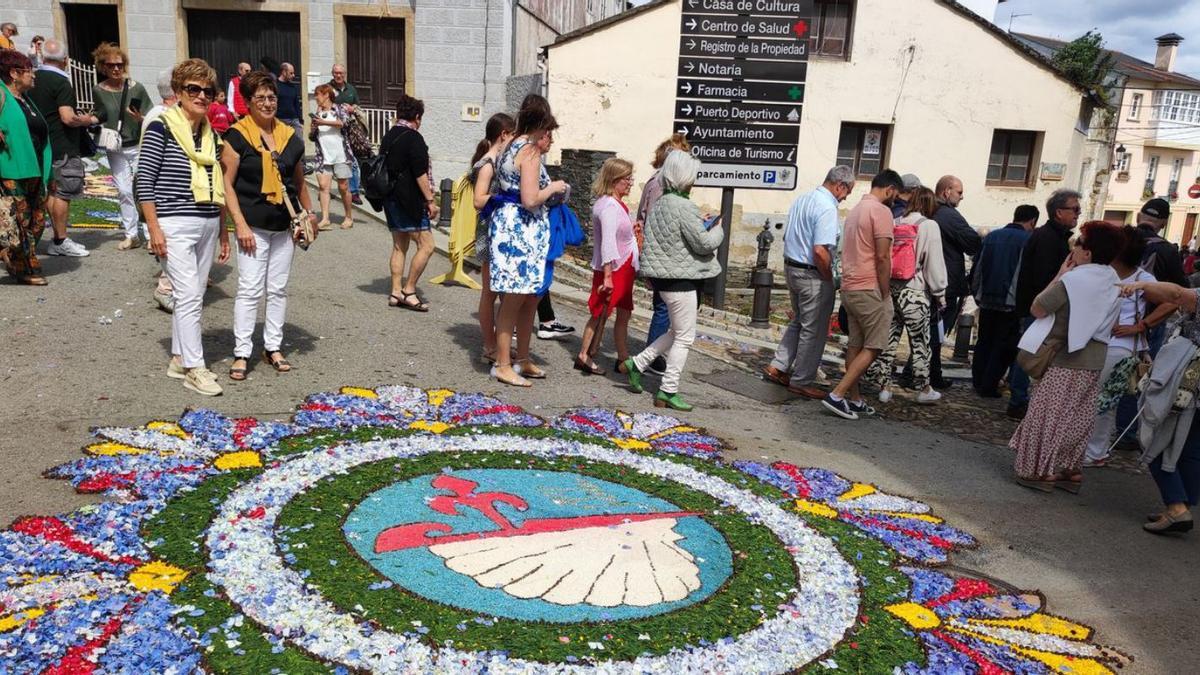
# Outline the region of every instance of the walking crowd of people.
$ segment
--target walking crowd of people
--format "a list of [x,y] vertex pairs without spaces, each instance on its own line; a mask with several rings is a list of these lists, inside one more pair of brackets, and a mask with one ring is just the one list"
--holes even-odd
[[[1116,441],[1136,436],[1166,505],[1144,527],[1153,533],[1190,531],[1191,509],[1200,499],[1200,421],[1193,415],[1200,378],[1198,290],[1189,290],[1182,254],[1162,237],[1171,206],[1159,198],[1144,204],[1136,228],[1081,220],[1080,193],[1059,189],[1048,199],[1043,226],[1038,206],[1019,206],[1011,223],[983,237],[961,212],[963,181],[949,174],[929,188],[915,175],[884,169],[841,221],[839,209],[860,183],[851,167],[835,166],[821,185],[797,198],[788,213],[783,247],[791,320],[763,377],[849,421],[875,415],[867,391],[886,404],[907,388],[918,405],[937,405],[952,383],[943,373],[942,346],[967,304],[978,309],[978,334],[970,373],[974,392],[985,399],[1009,394],[1007,415],[1021,421],[1011,439],[1017,483],[1035,490],[1080,492],[1084,467],[1103,466]],[[188,58],[160,77],[156,107],[143,85],[130,79],[128,54],[108,42],[96,48],[95,113],[81,113],[68,77],[66,47],[54,38],[38,41],[36,60],[16,49],[0,49],[0,200],[0,256],[19,283],[45,285],[36,251],[47,216],[54,232],[48,255],[88,256],[88,250],[66,237],[69,202],[83,194],[85,159],[103,150],[119,197],[123,251],[146,244],[163,266],[155,297],[172,315],[171,355],[165,373],[202,396],[224,391],[205,360],[200,320],[211,266],[237,257],[238,281],[232,328],[236,343],[228,379],[245,381],[253,355],[259,306],[266,304],[260,359],[280,374],[294,368],[282,350],[294,247],[308,248],[331,225],[329,206],[335,185],[341,196],[346,230],[363,195],[384,215],[391,238],[389,308],[429,312],[417,286],[434,251],[431,228],[439,213],[429,148],[421,134],[425,103],[403,94],[375,158],[357,115],[357,95],[340,64],[317,89],[307,137],[316,147],[317,200],[307,190],[301,95],[293,66],[265,59],[259,71],[242,62],[226,88],[206,61]],[[658,375],[654,406],[691,411],[680,390],[706,282],[723,273],[717,254],[727,229],[690,197],[701,167],[683,136],[673,135],[654,149],[651,174],[634,208],[626,203],[636,186],[633,162],[616,157],[606,160],[591,184],[592,281],[587,323],[572,368],[587,377],[609,373],[597,359],[611,315],[616,370],[638,394]],[[555,338],[573,331],[555,320],[549,294],[556,259],[585,236],[568,203],[574,186],[551,178],[545,164],[558,124],[546,98],[531,93],[514,115],[492,115],[462,181],[470,196],[459,207],[476,209],[475,247],[483,278],[478,317],[483,358],[496,382],[525,388],[549,375],[531,355],[531,337]],[[653,318],[644,350],[631,349],[628,334],[638,276],[653,290]],[[846,335],[844,376],[824,389],[823,360],[833,326]]]

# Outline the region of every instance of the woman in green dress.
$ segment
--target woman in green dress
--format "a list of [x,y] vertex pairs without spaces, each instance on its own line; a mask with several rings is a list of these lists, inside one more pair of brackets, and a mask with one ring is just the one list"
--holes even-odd
[[6,262],[9,272],[21,283],[29,285],[46,285],[35,251],[44,227],[45,213],[44,207],[51,166],[51,151],[48,141],[48,127],[43,117],[26,94],[34,85],[35,77],[30,59],[16,50],[0,50],[0,175],[0,251],[0,258]]

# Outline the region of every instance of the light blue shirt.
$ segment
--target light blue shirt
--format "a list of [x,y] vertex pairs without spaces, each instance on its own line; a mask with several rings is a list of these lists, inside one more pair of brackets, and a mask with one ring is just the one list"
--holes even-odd
[[827,246],[832,254],[836,252],[840,229],[837,200],[831,192],[822,185],[814,190],[798,197],[789,210],[787,225],[784,236],[784,254],[786,258],[802,264],[815,265],[813,257],[813,247],[819,245]]

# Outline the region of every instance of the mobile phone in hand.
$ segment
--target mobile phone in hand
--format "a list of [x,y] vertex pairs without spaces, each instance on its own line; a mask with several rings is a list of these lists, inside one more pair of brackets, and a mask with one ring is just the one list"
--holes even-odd
[[129,103],[129,107],[132,111],[140,113],[142,104],[142,100],[139,98],[132,98]]
[[706,230],[710,230],[716,226],[720,224],[721,219],[720,215],[714,215],[704,221],[704,226]]

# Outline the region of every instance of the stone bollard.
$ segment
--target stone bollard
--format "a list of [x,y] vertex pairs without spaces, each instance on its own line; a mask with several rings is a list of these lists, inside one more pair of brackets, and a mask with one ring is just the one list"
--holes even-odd
[[[764,224],[762,232],[757,236],[758,250],[755,269],[751,273],[751,286],[754,290],[751,320],[751,326],[755,328],[768,328],[770,323],[771,294],[773,287],[773,273],[768,264],[771,247],[775,238],[771,231],[771,224],[768,219]],[[783,224],[777,224],[775,229],[781,229]]]

